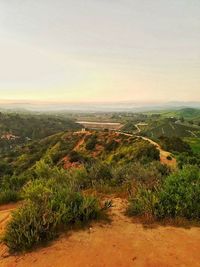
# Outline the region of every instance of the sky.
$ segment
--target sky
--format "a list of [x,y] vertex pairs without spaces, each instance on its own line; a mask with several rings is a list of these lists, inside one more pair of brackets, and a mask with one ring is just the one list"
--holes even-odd
[[194,0],[61,0],[0,0],[0,101],[8,100],[23,101],[31,100],[36,101],[81,102],[116,102],[123,101],[146,102],[191,101],[200,101],[200,0]]

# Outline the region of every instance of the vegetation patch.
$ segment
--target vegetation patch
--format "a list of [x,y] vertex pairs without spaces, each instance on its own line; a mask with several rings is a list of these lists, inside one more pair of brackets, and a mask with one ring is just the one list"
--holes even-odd
[[54,178],[41,177],[30,183],[24,188],[24,195],[25,201],[24,205],[14,212],[12,218],[7,227],[5,232],[4,241],[11,251],[22,251],[30,249],[34,246],[46,241],[53,239],[63,229],[64,229],[70,225],[87,223],[90,220],[98,218],[104,209],[101,206],[97,198],[93,196],[87,196],[80,192],[74,184],[69,182],[65,175],[61,170],[60,174],[57,169],[50,169],[51,173],[55,175]]
[[159,219],[167,218],[171,218],[182,217],[189,219],[200,219],[200,169],[196,166],[187,166],[182,169],[172,174],[165,178],[163,184],[150,190],[150,189],[143,187],[139,187],[134,197],[130,198],[130,203],[128,209],[128,213],[131,215],[144,215],[152,216]]

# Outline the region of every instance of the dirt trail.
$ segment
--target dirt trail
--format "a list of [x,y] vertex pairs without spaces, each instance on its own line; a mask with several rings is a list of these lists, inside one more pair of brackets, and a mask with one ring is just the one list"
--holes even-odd
[[77,145],[75,146],[74,151],[78,151],[79,149],[84,143],[87,136],[91,135],[91,133],[87,131],[78,131],[80,132],[75,132],[75,134],[79,134],[83,135],[83,138],[79,141]]
[[[156,142],[152,140],[149,138],[141,136],[138,136],[138,138],[142,138],[142,139],[147,141],[156,146],[157,148],[160,152],[160,159],[161,163],[165,164],[171,167],[172,168],[176,168],[176,159],[173,157],[172,157],[171,153],[162,149],[160,145]],[[139,126],[144,125],[148,125],[144,123],[139,123],[134,126],[136,127],[138,131],[138,135],[141,131],[141,130]],[[174,127],[171,124],[172,128]],[[171,159],[167,158],[170,157]]]
[[3,231],[6,225],[11,217],[11,211],[12,211],[17,208],[20,204],[21,203],[12,203],[8,204],[2,205],[0,207],[0,236]]
[[[170,152],[163,150],[159,144],[149,138],[142,136],[139,135],[135,137],[140,138],[147,141],[152,144],[156,146],[156,147],[160,152],[160,159],[161,163],[165,164],[171,167],[172,168],[176,168],[177,163],[175,158],[174,158]],[[126,136],[132,137],[136,136],[134,134],[130,134],[122,132],[119,133],[122,134]],[[138,126],[137,124],[137,128],[140,129]],[[170,157],[171,159],[167,158]],[[138,134],[140,132],[139,130]]]
[[[160,151],[160,159],[161,163],[165,164],[173,168],[177,167],[176,166],[176,159],[173,157],[172,156],[170,152],[163,150],[159,144],[152,140],[146,137],[140,136],[138,136],[138,138],[142,138],[142,139],[147,141],[156,146],[159,151]],[[171,159],[167,158],[170,157]]]
[[154,228],[145,228],[139,223],[133,221],[125,216],[124,212],[127,202],[119,198],[114,198],[113,201],[114,206],[109,213],[112,220],[111,224],[101,223],[96,223],[84,230],[69,233],[59,238],[47,247],[41,248],[33,252],[22,255],[5,257],[6,253],[6,247],[1,244],[0,251],[1,251],[0,266],[7,267],[176,267],[174,266],[195,267],[200,266],[200,228],[193,228],[189,229],[158,226]]

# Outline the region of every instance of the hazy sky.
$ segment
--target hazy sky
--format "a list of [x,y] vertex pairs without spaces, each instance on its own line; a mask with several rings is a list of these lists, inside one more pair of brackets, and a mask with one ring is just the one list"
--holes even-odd
[[200,101],[200,0],[65,0],[0,0],[0,99],[20,99],[78,101],[114,101],[129,100],[146,102],[157,101],[185,101],[189,100]]

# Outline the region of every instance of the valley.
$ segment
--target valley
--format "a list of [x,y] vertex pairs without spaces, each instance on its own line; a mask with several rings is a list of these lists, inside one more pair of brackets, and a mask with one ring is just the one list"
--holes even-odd
[[[109,267],[120,266],[124,267],[135,266],[153,267],[198,266],[199,258],[198,253],[200,240],[199,223],[199,206],[200,175],[199,171],[200,161],[198,122],[190,126],[189,122],[179,123],[179,117],[167,117],[162,114],[123,113],[93,114],[81,114],[58,115],[58,121],[55,115],[30,115],[33,120],[29,124],[28,115],[1,115],[1,133],[3,137],[4,146],[0,153],[0,233],[3,239],[0,245],[0,266],[10,267],[31,266],[49,267],[60,266],[86,267],[90,266]],[[24,133],[23,123],[30,133],[35,124],[38,131],[37,136]],[[41,118],[46,131],[40,132]],[[30,135],[31,139],[23,138]],[[194,248],[188,253],[190,247]],[[15,123],[11,122],[15,117]]]

